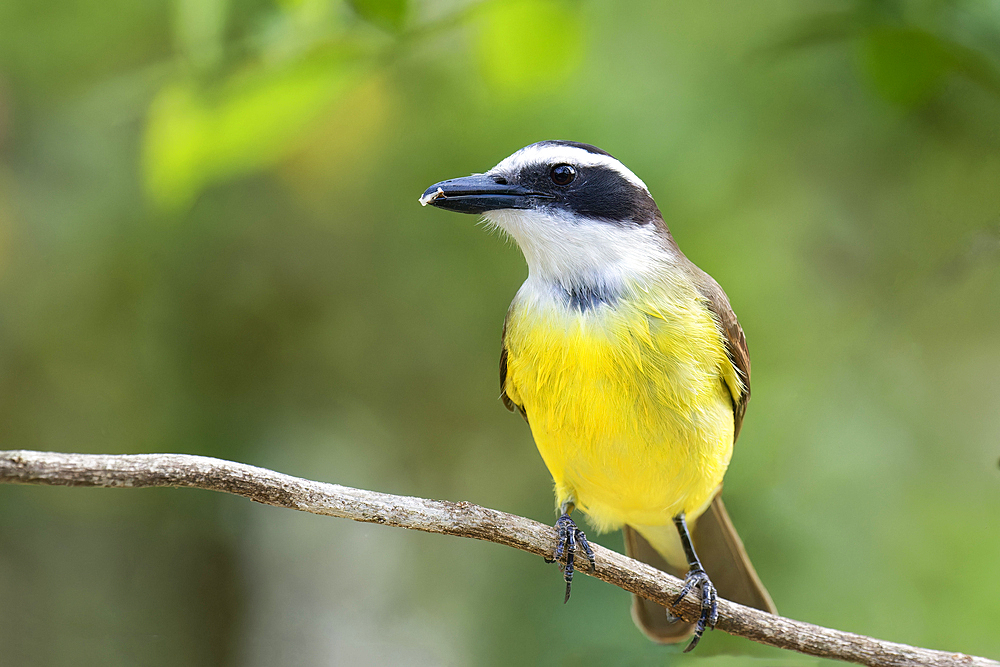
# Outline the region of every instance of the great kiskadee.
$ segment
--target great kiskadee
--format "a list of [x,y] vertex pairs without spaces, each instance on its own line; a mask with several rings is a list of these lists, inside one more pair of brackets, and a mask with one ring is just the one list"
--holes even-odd
[[593,146],[569,141],[544,141],[524,147],[485,173],[443,181],[428,188],[419,203],[478,216],[516,241],[528,264],[528,276],[515,296],[505,319],[500,360],[501,398],[507,408],[523,415],[555,484],[558,539],[553,556],[563,567],[568,596],[578,549],[593,563],[593,554],[585,536],[569,516],[575,507],[583,511],[599,531],[624,528],[627,554],[686,580],[682,597],[693,589],[700,594],[701,615],[696,625],[677,620],[657,604],[635,597],[632,606],[634,622],[653,640],[672,644],[693,635],[688,651],[717,620],[717,595],[773,613],[774,605],[751,564],[721,500],[720,491],[750,395],[750,362],[744,334],[722,288],[680,251],[646,185],[617,159]]

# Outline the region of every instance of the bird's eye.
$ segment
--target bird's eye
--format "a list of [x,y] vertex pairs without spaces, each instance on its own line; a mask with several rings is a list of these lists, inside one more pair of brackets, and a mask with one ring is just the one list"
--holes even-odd
[[575,168],[573,166],[566,164],[562,164],[553,166],[550,172],[550,178],[556,185],[565,186],[572,182],[575,178],[577,173]]

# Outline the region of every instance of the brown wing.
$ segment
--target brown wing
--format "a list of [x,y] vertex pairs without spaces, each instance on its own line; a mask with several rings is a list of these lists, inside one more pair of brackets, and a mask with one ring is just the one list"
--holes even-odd
[[527,419],[526,412],[522,406],[518,405],[507,395],[506,390],[507,365],[508,353],[506,342],[507,320],[505,317],[501,343],[501,351],[499,365],[501,395],[501,399],[503,403],[508,410],[513,411],[517,410],[526,421]]
[[741,393],[737,387],[729,387],[734,396],[733,401],[735,427],[734,440],[738,437],[750,396],[750,375],[751,367],[746,338],[725,293],[715,280],[692,263],[688,262],[689,274],[718,322],[725,337],[727,354],[737,373],[741,378],[744,386]]

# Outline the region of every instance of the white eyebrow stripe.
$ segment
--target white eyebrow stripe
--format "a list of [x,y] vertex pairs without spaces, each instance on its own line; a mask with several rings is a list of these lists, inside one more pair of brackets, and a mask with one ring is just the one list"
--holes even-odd
[[579,147],[556,144],[532,144],[522,149],[500,162],[492,171],[516,173],[532,165],[566,163],[583,167],[601,166],[614,170],[627,180],[648,193],[648,186],[618,160],[608,155],[593,153]]

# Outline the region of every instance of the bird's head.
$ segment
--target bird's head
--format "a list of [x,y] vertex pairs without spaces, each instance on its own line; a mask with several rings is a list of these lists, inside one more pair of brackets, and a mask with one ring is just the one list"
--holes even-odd
[[605,282],[621,273],[641,273],[662,261],[673,245],[660,213],[646,185],[631,171],[607,152],[587,144],[563,141],[544,141],[522,148],[485,173],[443,181],[430,186],[420,198],[420,203],[452,211],[482,215],[488,223],[512,237],[525,255],[531,274],[563,283]]

